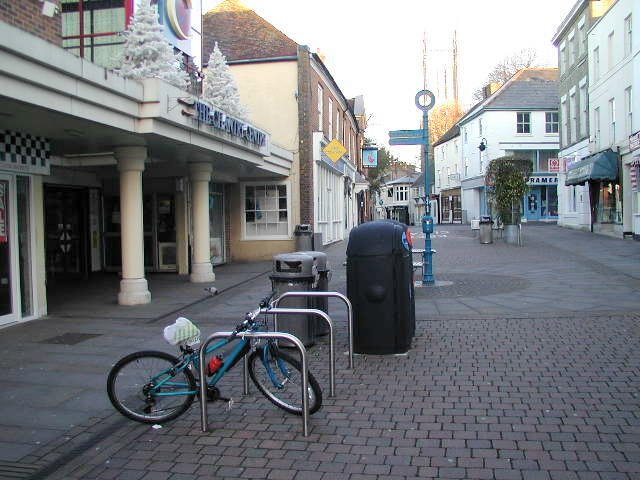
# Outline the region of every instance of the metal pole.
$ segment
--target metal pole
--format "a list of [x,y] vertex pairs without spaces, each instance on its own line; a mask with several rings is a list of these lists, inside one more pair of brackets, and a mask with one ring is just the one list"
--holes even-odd
[[[280,339],[291,342],[297,347],[301,354],[302,374],[302,385],[301,389],[302,401],[303,435],[308,438],[309,434],[308,422],[309,418],[308,391],[308,365],[305,347],[299,339],[293,335],[287,333],[275,332],[245,332],[237,334],[240,339],[248,338]],[[227,338],[232,335],[232,332],[216,332],[208,337],[206,341],[201,345],[199,360],[200,390],[201,418],[201,428],[203,432],[208,432],[207,404],[206,397],[207,392],[205,351],[209,344],[213,341],[219,338]]]
[[249,385],[248,364],[248,355],[243,356],[243,395],[248,395],[249,393]]
[[[433,225],[433,218],[431,214],[430,196],[431,184],[430,174],[429,155],[430,145],[428,123],[428,110],[423,110],[423,117],[424,135],[427,143],[424,146],[425,156],[424,172],[425,184],[425,215]],[[430,231],[425,231],[425,246],[423,254],[423,284],[433,284],[435,281],[433,273],[433,254]]]
[[329,327],[330,333],[330,392],[329,397],[335,397],[335,354],[334,343],[335,339],[332,319],[324,312],[320,310],[314,309],[277,308],[260,309],[260,314],[274,314],[274,330],[278,332],[277,317],[278,314],[290,315],[297,314],[295,315],[304,314],[315,315],[324,319],[327,323]]
[[331,297],[340,299],[347,305],[348,321],[348,337],[349,359],[349,368],[354,369],[353,360],[353,308],[349,299],[344,295],[338,292],[328,292],[316,291],[304,292],[298,291],[300,292],[285,292],[273,302],[274,307],[277,307],[282,299],[288,297]]

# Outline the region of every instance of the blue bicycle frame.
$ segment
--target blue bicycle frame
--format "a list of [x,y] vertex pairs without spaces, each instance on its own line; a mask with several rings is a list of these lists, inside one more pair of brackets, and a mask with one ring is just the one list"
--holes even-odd
[[[183,358],[179,365],[164,371],[151,378],[154,386],[152,395],[159,397],[164,396],[191,395],[198,394],[198,390],[173,391],[167,392],[158,391],[165,387],[183,387],[187,388],[188,384],[180,382],[172,382],[171,380],[175,375],[175,371],[181,372],[191,364],[197,367],[199,363],[199,357],[200,353],[196,351]],[[223,364],[216,372],[207,383],[210,387],[215,386],[231,368],[233,368],[240,359],[249,353],[250,349],[250,339],[239,338],[238,343],[227,356]],[[270,348],[271,344],[268,343],[263,349],[262,362],[274,386],[279,389],[283,389],[290,375],[290,372],[285,363],[276,355],[276,361],[280,370],[285,378],[284,383],[279,382],[270,364]],[[228,345],[238,338],[231,338],[227,339],[223,339],[206,349],[205,355],[210,354]]]

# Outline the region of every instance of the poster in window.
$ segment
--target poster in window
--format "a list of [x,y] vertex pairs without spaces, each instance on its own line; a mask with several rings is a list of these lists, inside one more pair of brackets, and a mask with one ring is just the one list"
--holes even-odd
[[0,243],[7,243],[8,239],[7,224],[7,198],[6,198],[8,183],[5,181],[0,181]]

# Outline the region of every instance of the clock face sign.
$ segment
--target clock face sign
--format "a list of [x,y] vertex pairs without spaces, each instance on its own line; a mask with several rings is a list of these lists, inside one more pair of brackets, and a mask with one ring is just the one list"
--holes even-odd
[[190,36],[191,30],[192,0],[166,0],[166,11],[168,19],[169,19],[171,28],[179,39],[185,40]]

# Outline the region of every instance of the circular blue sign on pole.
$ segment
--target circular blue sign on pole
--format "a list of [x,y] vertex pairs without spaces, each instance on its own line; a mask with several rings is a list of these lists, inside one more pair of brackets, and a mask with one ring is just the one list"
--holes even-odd
[[[430,91],[425,89],[418,92],[415,97],[415,103],[417,108],[425,112],[429,110],[434,106],[435,102],[435,95]],[[426,97],[424,103],[420,102],[422,97]]]

